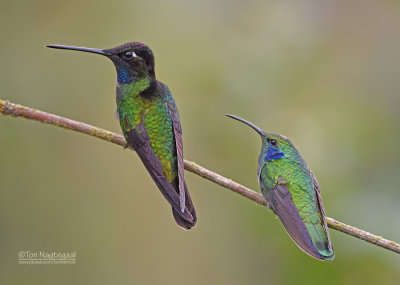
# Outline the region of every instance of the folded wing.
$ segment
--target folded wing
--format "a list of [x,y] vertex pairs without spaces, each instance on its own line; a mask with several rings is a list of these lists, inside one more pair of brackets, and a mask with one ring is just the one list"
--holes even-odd
[[128,142],[128,145],[132,147],[136,151],[152,178],[163,195],[165,197],[172,207],[174,216],[178,224],[186,229],[193,227],[196,222],[196,214],[195,212],[185,184],[184,184],[185,193],[187,193],[186,202],[187,206],[181,212],[181,199],[177,191],[164,175],[162,165],[160,161],[152,150],[150,143],[149,136],[144,126],[143,119],[142,122],[133,129],[125,132],[125,136]]
[[[317,224],[305,223],[299,214],[298,210],[292,200],[291,194],[286,184],[278,182],[275,188],[269,192],[271,207],[275,213],[280,219],[286,230],[296,244],[305,252],[316,259],[325,260],[330,260],[334,258],[334,252],[333,252],[326,226],[326,221],[322,224],[318,223]],[[319,205],[321,205],[320,197],[317,195]],[[323,207],[321,213],[323,215]],[[325,217],[323,216],[324,221],[325,221]]]

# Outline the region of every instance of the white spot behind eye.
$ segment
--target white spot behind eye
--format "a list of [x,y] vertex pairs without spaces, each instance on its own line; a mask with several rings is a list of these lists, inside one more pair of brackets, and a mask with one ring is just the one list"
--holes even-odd
[[137,57],[136,53],[135,53],[132,51],[127,51],[123,53],[123,57],[125,60],[129,60]]

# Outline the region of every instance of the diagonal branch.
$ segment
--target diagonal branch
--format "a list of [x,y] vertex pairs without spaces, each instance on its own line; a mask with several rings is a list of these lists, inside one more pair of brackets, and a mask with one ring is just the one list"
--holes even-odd
[[[21,117],[34,120],[41,122],[87,134],[113,143],[121,146],[125,146],[126,142],[123,136],[83,123],[23,106],[5,101],[0,99],[0,112],[4,116]],[[185,160],[184,163],[185,169],[215,183],[239,194],[261,205],[266,205],[266,202],[261,194],[218,174],[207,169],[193,162]],[[340,222],[332,218],[327,217],[327,222],[329,227],[391,251],[400,253],[400,244],[396,242],[388,240],[352,226]]]

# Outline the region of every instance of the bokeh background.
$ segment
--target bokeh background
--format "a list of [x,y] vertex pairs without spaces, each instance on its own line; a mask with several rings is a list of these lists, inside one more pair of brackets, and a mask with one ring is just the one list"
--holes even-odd
[[[182,118],[185,157],[257,190],[256,171],[260,140],[255,132],[223,115],[229,113],[244,117],[266,130],[286,135],[295,143],[319,179],[326,211],[328,216],[394,240],[400,241],[399,215],[400,127],[400,1],[179,1],[79,1],[0,1],[0,98],[78,120],[120,133],[118,122],[114,117],[116,75],[112,63],[102,57],[89,54],[46,49],[45,44],[62,44],[103,48],[109,48],[128,41],[141,41],[151,46],[156,56],[156,75],[173,90]],[[267,209],[188,172],[186,178],[199,215],[198,227],[186,233],[175,224],[169,207],[153,183],[135,153],[88,136],[26,120],[0,117],[0,284],[398,284],[400,263],[398,255],[335,231],[330,231],[336,253],[335,261],[325,263],[314,260],[299,250],[290,239],[277,219]],[[77,263],[73,265],[18,265],[17,258],[20,250],[59,252],[77,252]]]

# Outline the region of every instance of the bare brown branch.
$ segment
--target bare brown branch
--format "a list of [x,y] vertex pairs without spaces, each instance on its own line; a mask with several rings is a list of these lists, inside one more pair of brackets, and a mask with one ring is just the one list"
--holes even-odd
[[[126,146],[126,142],[123,136],[87,124],[62,117],[5,101],[0,99],[0,112],[4,116],[21,117],[34,120],[41,122],[87,134],[122,146]],[[207,169],[193,162],[185,160],[185,169],[215,183],[239,194],[261,205],[266,205],[266,202],[261,194],[242,185]],[[381,236],[378,236],[352,226],[343,223],[331,218],[327,217],[328,227],[358,238],[367,242],[400,254],[400,244],[396,242],[385,239]]]

